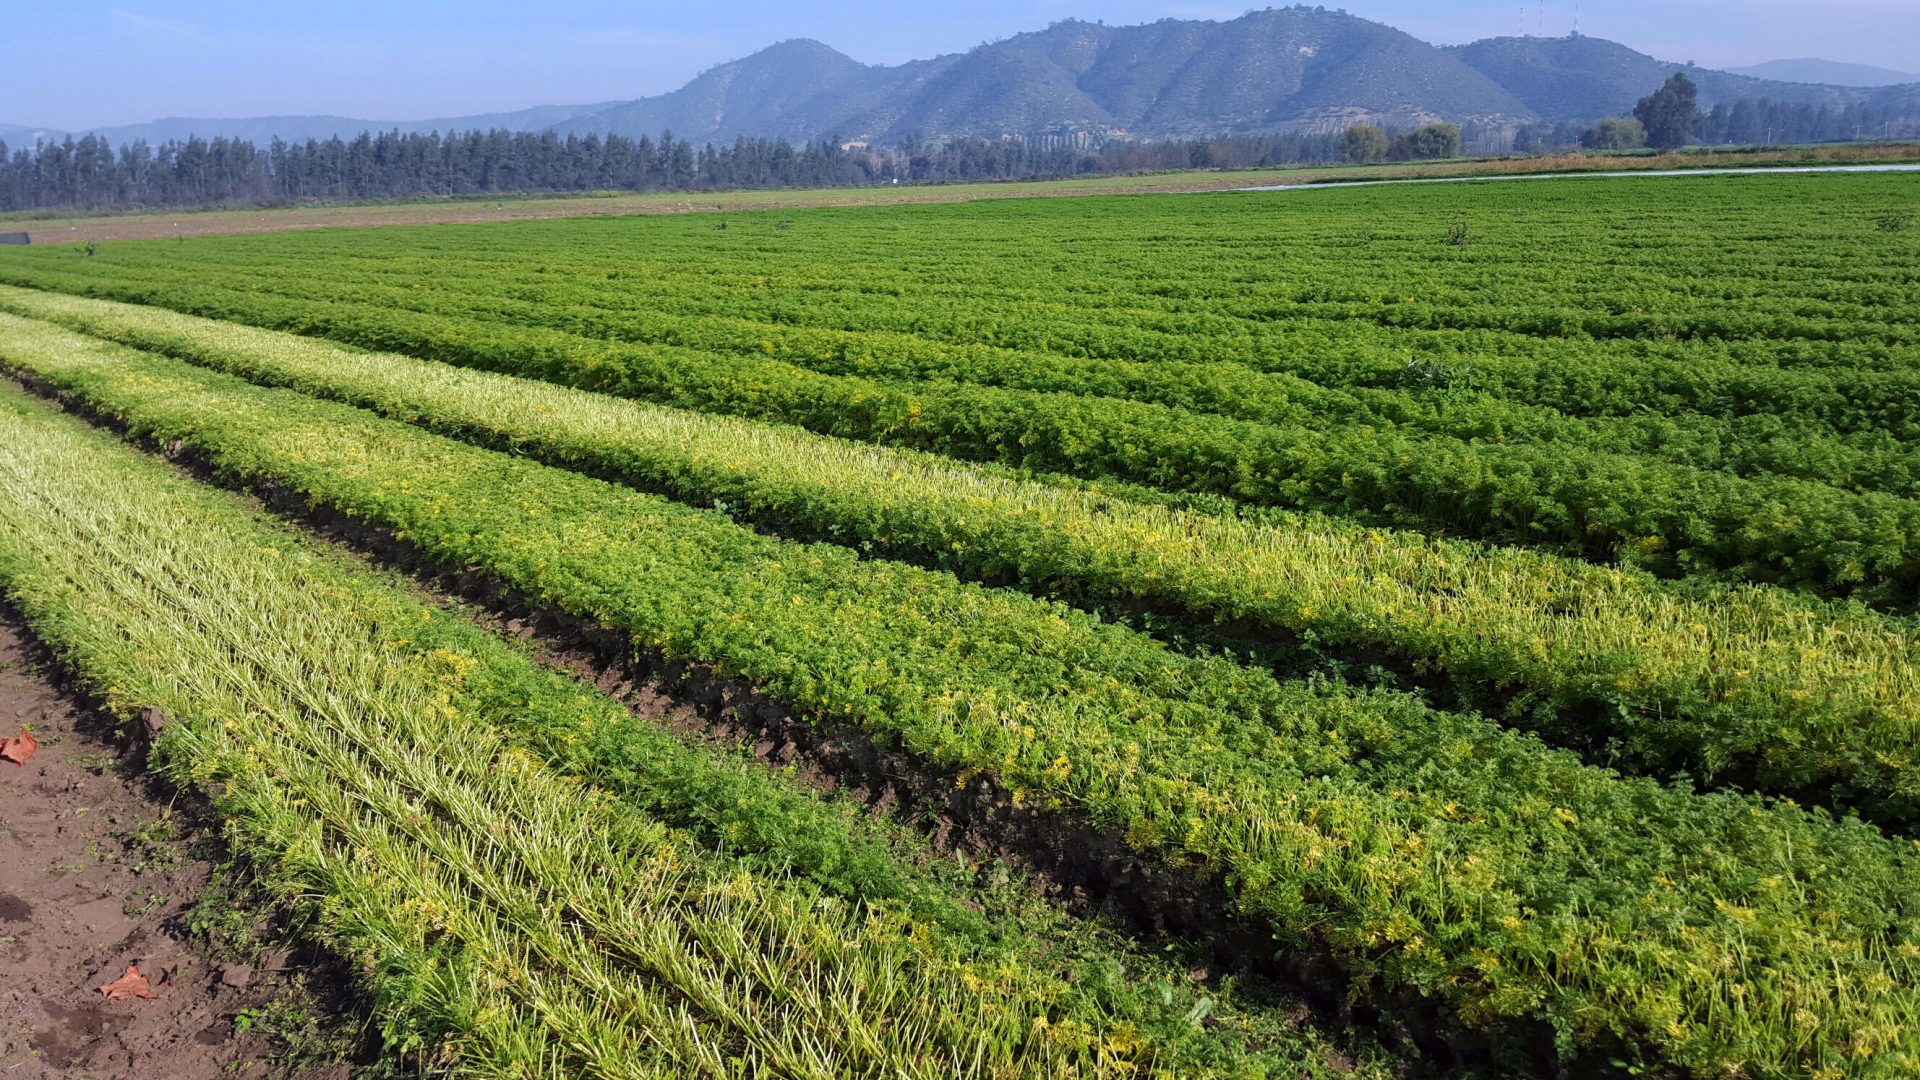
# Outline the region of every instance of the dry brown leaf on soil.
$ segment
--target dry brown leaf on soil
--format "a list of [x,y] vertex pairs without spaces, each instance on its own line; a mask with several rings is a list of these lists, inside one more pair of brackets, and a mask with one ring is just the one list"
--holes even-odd
[[130,965],[120,978],[98,988],[105,998],[109,1000],[141,999],[152,1000],[157,999],[148,981],[140,972],[137,965]]
[[18,737],[10,739],[0,739],[0,758],[22,765],[26,764],[36,751],[38,745],[31,732],[22,726]]

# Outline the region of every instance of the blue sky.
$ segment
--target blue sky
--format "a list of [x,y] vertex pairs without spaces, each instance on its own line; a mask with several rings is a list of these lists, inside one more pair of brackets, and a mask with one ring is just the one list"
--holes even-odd
[[[959,50],[1071,16],[1131,24],[1165,17],[1232,18],[1247,5],[1109,0],[979,0],[935,5],[901,2],[782,3],[777,0],[709,0],[655,4],[586,0],[335,0],[329,3],[264,3],[259,0],[118,1],[3,0],[0,14],[0,122],[78,129],[178,115],[209,117],[329,113],[372,119],[411,119],[513,109],[529,105],[626,99],[673,89],[701,70],[787,37],[815,37],[865,62],[891,62]],[[1581,0],[1581,29],[1669,59],[1727,67],[1777,58],[1819,56],[1909,70],[1920,65],[1920,0]],[[1443,44],[1514,32],[1565,34],[1574,21],[1573,1],[1349,0],[1345,8]]]

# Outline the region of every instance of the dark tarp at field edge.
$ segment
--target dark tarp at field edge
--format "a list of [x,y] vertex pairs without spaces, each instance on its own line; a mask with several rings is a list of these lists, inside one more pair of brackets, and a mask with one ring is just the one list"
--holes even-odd
[[0,233],[0,245],[26,245],[30,244],[29,234],[25,232]]

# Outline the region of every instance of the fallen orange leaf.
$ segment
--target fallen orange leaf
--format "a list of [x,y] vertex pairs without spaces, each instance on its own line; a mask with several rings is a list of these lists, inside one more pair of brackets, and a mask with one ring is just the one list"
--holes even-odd
[[22,727],[18,737],[11,739],[0,739],[0,759],[8,760],[20,765],[26,764],[36,751],[38,745],[31,732]]
[[98,988],[105,998],[109,1000],[140,999],[154,1000],[158,997],[153,993],[149,982],[140,972],[137,965],[130,965],[120,978]]

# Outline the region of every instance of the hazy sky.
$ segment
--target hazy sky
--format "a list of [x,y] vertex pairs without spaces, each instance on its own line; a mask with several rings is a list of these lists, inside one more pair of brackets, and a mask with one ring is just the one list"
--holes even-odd
[[[414,119],[516,109],[527,105],[626,99],[671,90],[704,69],[789,37],[815,37],[863,61],[892,63],[966,48],[1069,17],[1135,24],[1164,17],[1231,18],[1248,9],[1243,5],[1122,0],[972,0],[937,5],[869,0],[811,3],[752,0],[640,3],[601,0],[334,0],[328,3],[264,3],[259,0],[117,0],[0,0],[0,122],[77,129],[141,121],[169,115],[208,117],[333,113],[368,119]],[[1580,29],[1666,58],[1719,67],[1816,55],[1907,70],[1920,66],[1920,0],[1582,0]],[[1574,24],[1573,0],[1485,3],[1474,0],[1349,0],[1346,9],[1443,44],[1520,31],[1563,36]]]

